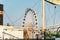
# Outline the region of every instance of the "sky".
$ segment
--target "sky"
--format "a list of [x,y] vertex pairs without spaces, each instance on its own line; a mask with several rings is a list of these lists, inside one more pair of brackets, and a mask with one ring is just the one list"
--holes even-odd
[[[4,25],[8,25],[6,24],[8,23],[13,26],[16,26],[21,27],[22,25],[22,20],[24,16],[25,12],[27,8],[32,8],[36,11],[38,22],[38,27],[41,27],[42,21],[42,17],[41,19],[42,13],[42,0],[0,0],[0,4],[3,4],[4,6],[4,12],[3,16],[4,14],[3,19],[4,19],[3,22]],[[52,26],[54,23],[54,16],[55,18],[55,24],[60,24],[60,5],[57,5],[55,10],[54,5],[51,4],[47,2],[43,3],[46,5],[44,5],[45,7],[45,25],[48,26]],[[30,17],[32,17],[30,14],[29,12]],[[33,15],[32,12],[31,14]],[[28,18],[28,17],[27,16],[27,18]]]

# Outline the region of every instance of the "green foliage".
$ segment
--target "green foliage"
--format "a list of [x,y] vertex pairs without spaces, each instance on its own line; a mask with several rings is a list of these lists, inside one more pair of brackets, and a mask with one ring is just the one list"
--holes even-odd
[[56,38],[56,37],[60,37],[60,31],[45,31],[45,39]]

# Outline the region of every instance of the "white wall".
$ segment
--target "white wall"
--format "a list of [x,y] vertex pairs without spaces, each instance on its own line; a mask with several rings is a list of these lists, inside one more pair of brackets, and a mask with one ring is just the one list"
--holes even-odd
[[[9,39],[9,38],[13,38],[16,39],[16,38],[23,39],[24,37],[23,37],[23,30],[18,28],[16,29],[15,27],[0,26],[0,39],[3,39],[3,38],[6,39],[6,38]],[[5,29],[7,29],[6,31]],[[3,32],[5,32],[4,34]],[[11,35],[13,35],[12,37]],[[11,28],[9,29],[9,28]],[[10,34],[11,34],[11,35]],[[14,37],[15,36],[15,37]]]

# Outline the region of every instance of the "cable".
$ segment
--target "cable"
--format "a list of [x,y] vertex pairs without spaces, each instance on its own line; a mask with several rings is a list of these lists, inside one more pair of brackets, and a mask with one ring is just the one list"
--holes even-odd
[[39,11],[40,5],[40,4],[39,2],[37,9],[37,11]]
[[38,3],[39,2],[41,1],[39,0],[31,7],[31,8],[35,7]]
[[[7,16],[9,21],[13,24],[14,24],[21,19],[19,17],[14,23],[6,12],[6,16]],[[32,8],[36,6],[38,3],[39,2],[41,1],[39,0],[32,6]],[[37,8],[37,10],[38,10],[38,9]]]
[[[48,12],[50,13],[51,12],[50,9],[49,3],[46,4],[48,5],[47,8]],[[48,21],[47,16],[45,16],[46,20],[45,18],[46,22],[45,23],[47,27]],[[50,16],[49,14],[48,16]]]
[[9,21],[13,24],[13,22],[7,13],[6,14],[6,15]]
[[47,22],[49,21],[46,21],[47,20],[46,16],[46,12],[45,11],[45,24],[47,27]]
[[[55,25],[55,21],[57,20],[55,18],[56,18],[56,5],[54,5],[54,18],[53,18],[53,25]],[[54,26],[55,27],[55,26]]]
[[20,20],[22,18],[18,18],[17,20],[12,23],[14,24]]
[[[40,0],[38,0],[34,5],[33,7],[32,5],[32,8],[36,6]],[[14,22],[12,23],[15,23],[21,19],[19,18]],[[38,10],[38,9],[37,8],[37,10]]]
[[12,24],[14,25],[15,23],[21,19],[22,18],[19,18],[15,21],[13,22],[8,14],[6,12],[6,15],[8,19],[11,23]]

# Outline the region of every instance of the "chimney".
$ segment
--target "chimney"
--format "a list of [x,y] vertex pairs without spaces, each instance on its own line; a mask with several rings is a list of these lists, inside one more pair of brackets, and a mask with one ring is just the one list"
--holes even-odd
[[0,25],[3,25],[3,4],[0,4]]

